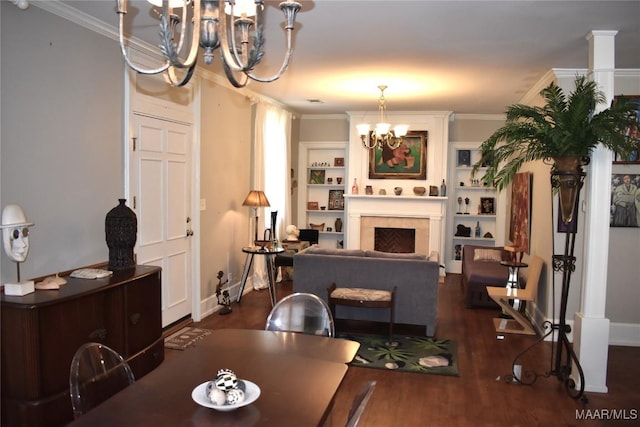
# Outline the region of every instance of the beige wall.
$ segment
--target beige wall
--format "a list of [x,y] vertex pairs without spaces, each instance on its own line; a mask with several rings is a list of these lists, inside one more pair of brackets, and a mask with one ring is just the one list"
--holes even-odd
[[339,141],[341,142],[349,140],[349,123],[347,115],[309,115],[301,117],[300,126],[299,141]]
[[[241,248],[248,245],[251,234],[249,227],[250,209],[241,205],[250,189],[251,177],[251,145],[252,125],[251,106],[249,100],[236,92],[204,79],[201,85],[201,159],[200,198],[206,200],[206,210],[200,212],[201,229],[201,294],[202,300],[215,295],[218,271],[222,270],[226,274],[231,271],[233,283],[239,282],[244,258]],[[233,122],[233,126],[226,125]]]
[[[9,2],[1,1],[1,46],[1,174],[1,207],[11,203],[21,204],[28,218],[36,224],[31,231],[29,257],[20,267],[23,279],[108,260],[104,231],[105,214],[116,205],[124,193],[123,166],[123,98],[124,90],[122,61],[115,42],[35,7],[22,11]],[[2,251],[2,281],[15,280],[16,269]]]
[[504,124],[504,118],[499,115],[475,115],[471,114],[463,115],[454,114],[449,129],[449,140],[459,142],[472,141],[472,142],[485,140],[497,129]]

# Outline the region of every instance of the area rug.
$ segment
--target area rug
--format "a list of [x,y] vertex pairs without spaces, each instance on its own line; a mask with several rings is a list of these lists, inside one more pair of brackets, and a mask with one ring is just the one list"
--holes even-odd
[[349,365],[353,366],[428,374],[458,376],[456,341],[414,336],[395,335],[390,343],[388,337],[359,334],[351,334],[343,333],[337,337],[353,340],[360,343],[360,347],[356,356]]
[[195,342],[210,334],[211,330],[192,327],[185,327],[165,339],[165,347],[172,349],[183,350],[195,344]]

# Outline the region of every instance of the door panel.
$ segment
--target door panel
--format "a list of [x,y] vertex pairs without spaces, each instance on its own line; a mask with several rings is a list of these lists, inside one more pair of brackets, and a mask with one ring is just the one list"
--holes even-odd
[[166,326],[181,318],[190,314],[192,309],[191,256],[190,240],[187,230],[191,228],[188,219],[190,215],[190,164],[191,130],[190,126],[156,118],[134,114],[134,132],[137,138],[137,147],[131,157],[131,186],[137,199],[136,207],[139,235],[136,248],[138,263],[162,266],[162,327]]
[[[139,233],[139,239],[138,243],[139,247],[148,247],[151,245],[161,243],[163,239],[163,220],[162,197],[163,189],[161,185],[149,185],[154,182],[159,183],[163,182],[163,166],[161,160],[140,158],[138,163],[140,171],[139,181],[144,190],[144,195],[137,196],[137,209],[139,217],[138,225]],[[144,221],[139,220],[144,217]]]

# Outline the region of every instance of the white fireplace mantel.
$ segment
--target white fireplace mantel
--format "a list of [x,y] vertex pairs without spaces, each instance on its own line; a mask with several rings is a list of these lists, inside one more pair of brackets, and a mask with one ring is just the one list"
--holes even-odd
[[344,194],[346,223],[344,229],[345,235],[344,248],[356,249],[360,247],[361,217],[415,218],[429,219],[429,251],[437,250],[442,258],[444,251],[444,240],[447,197],[362,195]]

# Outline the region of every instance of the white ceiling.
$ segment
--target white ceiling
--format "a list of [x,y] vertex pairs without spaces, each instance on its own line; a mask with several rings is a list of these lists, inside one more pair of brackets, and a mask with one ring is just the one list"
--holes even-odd
[[[299,0],[304,6],[297,19],[294,57],[287,73],[278,81],[267,84],[252,82],[249,89],[276,99],[301,114],[319,114],[376,109],[380,83],[389,86],[385,93],[390,111],[428,110],[486,114],[502,113],[506,106],[519,101],[526,92],[552,68],[586,69],[588,65],[588,43],[585,38],[591,30],[616,30],[616,68],[640,68],[640,0],[624,1],[415,1]],[[271,75],[281,61],[284,43],[281,27],[284,18],[274,2],[268,2],[266,21],[267,55],[256,74]],[[158,32],[146,2],[132,1],[129,7],[133,25],[132,34],[157,46]],[[117,25],[114,0],[106,1],[68,1],[64,2],[113,26]],[[217,54],[213,70],[219,71],[220,58]]]

